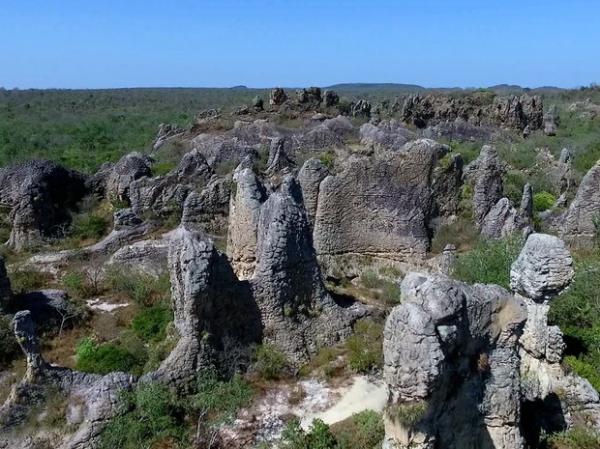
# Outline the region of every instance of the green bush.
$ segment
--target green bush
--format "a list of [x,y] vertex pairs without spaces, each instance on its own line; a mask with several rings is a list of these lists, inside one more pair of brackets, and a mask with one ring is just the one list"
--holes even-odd
[[550,324],[559,326],[564,334],[569,356],[565,358],[565,363],[577,373],[590,381],[600,392],[600,254],[595,253],[583,256],[575,253],[575,273],[573,281],[569,289],[550,303],[549,320]]
[[89,338],[84,338],[78,345],[76,349],[76,369],[86,372],[104,374],[115,371],[128,372],[139,375],[147,359],[147,355],[142,344],[129,336],[125,336],[120,343],[95,343]]
[[518,256],[522,246],[522,239],[513,237],[505,240],[480,240],[476,245],[474,249],[466,253],[459,255],[458,259],[453,267],[453,273],[455,278],[470,283],[475,283],[496,284],[508,289],[509,285],[510,266]]
[[139,304],[148,306],[160,301],[168,300],[170,293],[170,283],[168,275],[164,275],[157,278],[153,276],[139,273],[119,267],[113,267],[106,272],[106,282],[107,286],[112,292],[123,295]]
[[551,208],[556,202],[556,197],[551,193],[545,191],[539,192],[534,194],[533,199],[533,207],[536,212],[542,212]]
[[164,340],[167,326],[172,319],[172,313],[169,307],[163,304],[159,303],[143,309],[133,318],[131,325],[132,329],[138,337],[147,342],[156,342]]
[[576,426],[569,430],[549,436],[547,443],[548,449],[598,449],[600,446],[600,434],[592,429]]
[[45,287],[52,277],[47,273],[45,273],[31,269],[20,269],[9,273],[9,276],[13,292],[18,295],[41,289]]
[[182,442],[186,440],[186,432],[184,420],[184,411],[177,397],[167,387],[150,383],[138,385],[134,392],[124,394],[121,401],[121,407],[125,412],[111,420],[102,431],[100,436],[99,449],[129,449],[150,448],[161,442],[168,441]]
[[381,414],[371,410],[365,410],[352,416],[344,421],[335,424],[331,426],[331,430],[337,441],[336,449],[373,449],[380,448],[385,434],[384,427]]
[[63,276],[62,281],[63,284],[70,296],[78,298],[87,298],[100,293],[100,278],[91,280],[89,276],[82,272],[68,272]]
[[366,270],[362,272],[360,277],[361,283],[365,288],[371,289],[375,289],[380,287],[381,280],[379,276],[372,270]]
[[11,361],[19,354],[19,348],[13,332],[11,328],[9,320],[0,314],[0,371],[6,368]]
[[94,213],[85,213],[74,216],[71,228],[71,236],[81,240],[93,239],[97,240],[105,235],[110,225],[109,220],[102,216]]
[[421,401],[423,402],[411,403],[395,404],[388,407],[387,414],[390,418],[406,427],[411,427],[415,425],[423,419],[427,413],[428,409],[428,403]]
[[157,162],[152,165],[152,175],[155,176],[162,176],[167,174],[175,168],[178,167],[176,163],[172,161],[160,161],[162,162]]
[[365,319],[356,323],[354,330],[354,334],[346,340],[346,347],[349,353],[349,366],[354,370],[361,373],[366,373],[383,366],[383,353],[382,344],[383,326],[375,321],[369,319]]
[[327,167],[331,171],[334,167],[335,160],[336,156],[335,152],[331,151],[326,151],[328,152],[324,152],[319,155],[319,159],[323,165]]
[[254,367],[263,379],[270,380],[276,380],[280,379],[286,375],[289,368],[289,362],[285,354],[273,345],[268,344],[264,344],[257,347],[254,356]]
[[249,405],[253,397],[254,392],[251,386],[237,373],[232,379],[227,381],[222,379],[212,370],[206,370],[199,375],[197,385],[197,393],[193,396],[192,400],[194,408],[206,416],[211,426],[219,426],[225,423],[230,423],[235,417],[237,411]]
[[300,423],[297,419],[293,419],[286,426],[282,434],[282,440],[279,447],[283,449],[337,449],[337,440],[329,428],[329,426],[322,421],[317,419],[313,421],[308,432],[306,432],[301,428]]

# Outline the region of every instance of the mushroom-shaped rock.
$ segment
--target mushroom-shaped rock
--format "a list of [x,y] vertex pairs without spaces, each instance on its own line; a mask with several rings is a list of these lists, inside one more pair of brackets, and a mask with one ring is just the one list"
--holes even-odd
[[545,301],[560,293],[571,283],[574,274],[573,261],[569,252],[562,240],[554,236],[536,233],[529,236],[519,256],[512,266],[510,274],[511,278],[510,283],[512,289],[521,294],[536,301]]

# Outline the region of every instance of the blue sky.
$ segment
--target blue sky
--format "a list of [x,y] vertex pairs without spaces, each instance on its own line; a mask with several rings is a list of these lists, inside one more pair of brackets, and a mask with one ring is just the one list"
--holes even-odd
[[252,87],[326,85],[342,82],[389,82],[412,83],[427,86],[486,86],[502,83],[530,86],[553,85],[573,87],[600,81],[600,0],[482,0],[430,1],[234,0],[207,1],[169,0],[0,0],[0,86],[27,88],[83,88],[171,86],[187,87],[248,85]]

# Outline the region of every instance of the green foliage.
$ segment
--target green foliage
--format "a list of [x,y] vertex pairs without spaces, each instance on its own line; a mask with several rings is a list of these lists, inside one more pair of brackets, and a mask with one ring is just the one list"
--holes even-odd
[[175,168],[178,167],[176,163],[172,161],[160,161],[162,162],[157,162],[152,165],[152,175],[155,176],[162,176],[167,174]]
[[306,432],[301,428],[300,423],[297,419],[293,419],[287,425],[283,432],[281,444],[278,446],[284,449],[337,449],[337,440],[329,428],[329,426],[322,421],[317,419],[313,421],[308,432]]
[[352,416],[344,421],[335,424],[331,426],[331,430],[335,436],[337,441],[336,449],[376,449],[381,447],[385,432],[381,414],[371,410],[365,410]]
[[13,332],[11,328],[9,320],[4,316],[0,314],[0,371],[8,367],[8,364],[19,354],[19,348]]
[[479,237],[479,232],[474,225],[472,219],[461,216],[458,216],[455,221],[449,224],[443,225],[438,228],[435,233],[431,243],[431,252],[438,254],[441,253],[444,248],[447,244],[454,244],[458,250],[467,250],[472,248],[476,243]]
[[160,276],[159,278],[149,275],[135,272],[121,267],[113,267],[106,272],[106,280],[107,286],[112,292],[123,295],[141,305],[151,305],[164,299],[168,298],[170,290],[170,283],[167,275]]
[[349,366],[357,372],[366,373],[383,366],[383,355],[382,342],[383,326],[375,321],[369,319],[365,319],[357,322],[354,329],[354,334],[346,340],[346,347],[349,353]]
[[380,279],[374,271],[370,270],[365,270],[360,277],[362,285],[366,288],[373,289],[380,287]]
[[324,152],[319,155],[319,159],[325,167],[326,166],[331,171],[334,167],[336,155],[334,151],[327,151],[325,152]]
[[86,298],[98,294],[100,291],[99,285],[91,280],[84,272],[78,271],[73,271],[65,274],[62,279],[62,283],[72,297],[81,298]]
[[268,380],[276,380],[280,379],[286,375],[289,368],[289,362],[285,354],[273,345],[268,344],[264,344],[257,347],[254,356],[254,367],[262,378]]
[[453,273],[455,278],[470,283],[477,283],[496,284],[508,289],[509,287],[509,279],[510,267],[520,252],[522,245],[521,239],[513,237],[505,240],[480,240],[473,250],[459,256],[457,261],[453,267]]
[[524,187],[527,182],[522,172],[517,170],[509,170],[505,176],[503,180],[503,187],[504,195],[508,198],[515,204],[520,204]]
[[97,240],[105,235],[110,224],[108,220],[103,216],[93,213],[85,213],[74,216],[72,224],[71,236],[81,240],[93,239]]
[[580,426],[576,426],[571,429],[564,432],[558,433],[550,436],[547,441],[547,445],[548,449],[596,449],[600,447],[600,434],[592,429],[586,428]]
[[[385,304],[394,305],[400,303],[400,290],[397,282],[382,278],[373,271],[369,269],[364,271],[360,276],[361,284],[368,289],[375,290],[372,294],[377,299],[381,299]],[[395,272],[399,272],[397,269]]]
[[184,425],[184,410],[174,393],[164,386],[150,383],[138,385],[134,392],[123,394],[121,406],[125,413],[112,419],[102,431],[100,438],[99,449],[134,449],[156,447],[155,444],[165,441],[183,442],[186,437],[186,431]]
[[172,313],[169,307],[168,307],[162,303],[159,303],[143,309],[133,318],[131,325],[132,329],[138,337],[147,342],[155,342],[164,340],[168,323],[172,320]]
[[12,289],[15,294],[22,294],[41,289],[41,288],[45,287],[50,280],[51,276],[47,273],[31,269],[19,269],[9,273],[10,280]]
[[251,386],[237,373],[230,381],[221,380],[213,370],[206,370],[199,375],[197,385],[197,393],[192,397],[193,407],[207,416],[211,426],[218,426],[226,423],[230,423],[235,417],[237,411],[249,405],[252,399],[254,392]]
[[534,194],[533,199],[533,207],[536,212],[541,212],[550,209],[556,202],[556,197],[550,192],[543,191]]
[[422,420],[425,416],[428,410],[428,404],[423,401],[422,402],[410,403],[395,404],[388,407],[387,413],[390,418],[406,427],[412,427]]
[[550,303],[549,320],[550,324],[558,325],[564,334],[567,344],[567,353],[572,355],[565,357],[565,363],[577,373],[590,381],[594,387],[600,391],[600,254],[594,253],[585,255],[575,253],[575,276],[569,289]]
[[126,334],[121,341],[117,343],[95,343],[91,338],[84,338],[78,345],[76,349],[76,368],[81,371],[93,373],[104,374],[115,371],[130,372],[137,375],[141,374],[142,370],[147,358],[146,352],[142,343]]

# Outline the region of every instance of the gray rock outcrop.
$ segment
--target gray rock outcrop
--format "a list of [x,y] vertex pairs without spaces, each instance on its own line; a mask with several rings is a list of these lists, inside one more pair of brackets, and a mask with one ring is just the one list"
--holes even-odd
[[465,169],[465,175],[467,182],[471,184],[473,192],[473,218],[476,226],[481,227],[486,216],[492,208],[502,198],[503,190],[503,184],[502,177],[505,171],[505,166],[501,161],[495,147],[488,145],[484,145],[481,150],[479,157],[468,165]]
[[63,236],[71,221],[71,213],[86,193],[85,179],[81,174],[60,166],[53,162],[36,160],[0,169],[0,204],[9,212],[7,221],[11,224],[11,233],[7,243],[11,248],[18,250],[37,245],[47,240]]
[[298,174],[298,181],[301,187],[306,211],[311,226],[314,224],[318,203],[320,184],[329,174],[329,170],[319,159],[311,158],[306,161],[301,168]]
[[505,238],[519,232],[530,233],[533,229],[533,202],[532,189],[530,185],[526,184],[524,188],[520,207],[517,209],[507,197],[502,198],[492,207],[483,220],[481,227],[481,234],[486,237],[496,239]]
[[544,134],[548,136],[555,136],[557,132],[560,123],[560,119],[555,105],[552,105],[544,115],[543,119],[544,129]]
[[432,174],[436,163],[449,151],[447,147],[425,138],[406,145],[402,151],[376,153],[372,158],[362,157],[351,158],[338,174],[326,177],[320,184],[314,230],[314,239],[318,257],[330,276],[337,271],[349,276],[353,259],[368,258],[381,258],[393,261],[419,260],[423,258],[429,246],[428,226],[432,209]]
[[131,183],[136,180],[143,177],[151,177],[152,173],[151,167],[152,161],[149,157],[138,152],[133,152],[120,159],[110,170],[106,178],[105,193],[108,198],[114,201],[124,202],[129,203],[129,191]]
[[269,102],[270,106],[279,106],[283,104],[287,100],[287,96],[285,92],[282,88],[275,88],[271,90],[269,98]]
[[600,219],[600,162],[597,162],[586,174],[583,179],[577,192],[575,197],[562,218],[562,223],[560,227],[560,235],[570,244],[576,246],[585,246],[592,242],[599,235]]
[[388,318],[384,332],[384,378],[389,387],[389,400],[384,417],[386,432],[383,448],[388,449],[430,449],[441,447],[496,449],[519,449],[539,446],[541,434],[563,431],[581,422],[596,429],[600,429],[600,398],[589,382],[565,370],[561,364],[565,346],[559,328],[547,325],[548,301],[570,285],[573,275],[571,257],[560,240],[550,235],[532,234],[511,269],[511,285],[517,292],[513,294],[495,285],[469,285],[438,275],[409,273],[401,284],[402,304],[394,308]]

